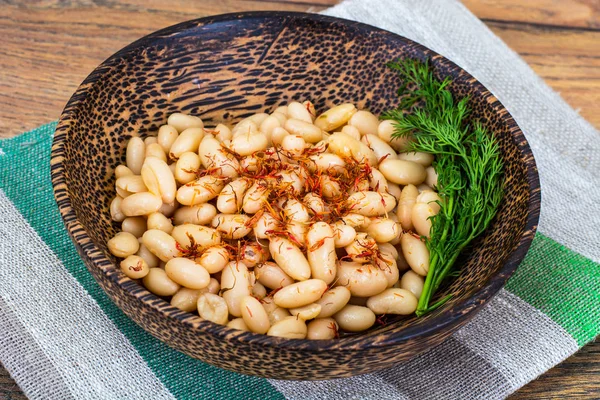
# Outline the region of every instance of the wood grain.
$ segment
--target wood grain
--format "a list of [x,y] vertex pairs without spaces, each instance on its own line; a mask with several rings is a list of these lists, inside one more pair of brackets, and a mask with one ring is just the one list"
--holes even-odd
[[[24,3],[0,0],[0,115],[0,137],[9,137],[58,118],[63,106],[79,84],[97,65],[114,52],[136,39],[160,28],[186,20],[219,13],[254,10],[318,11],[336,3],[340,0],[216,0],[192,2],[177,0],[167,2],[134,0],[72,0],[68,2],[57,0],[40,0]],[[463,0],[464,4],[480,18],[503,40],[523,57],[540,76],[596,127],[600,127],[600,0]],[[600,343],[591,343],[579,352],[511,396],[510,400],[556,399],[600,399]],[[0,365],[0,399],[25,399],[14,382]]]

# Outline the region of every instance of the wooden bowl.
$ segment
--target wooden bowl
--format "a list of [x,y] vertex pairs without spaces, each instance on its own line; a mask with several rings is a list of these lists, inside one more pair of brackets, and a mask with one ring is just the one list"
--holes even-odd
[[[182,23],[142,38],[107,59],[81,84],[64,109],[53,143],[51,165],[55,197],[66,226],[86,266],[113,301],[135,322],[170,346],[213,365],[246,374],[281,379],[330,379],[372,372],[406,360],[438,344],[471,319],[503,286],[525,255],[534,236],[539,215],[540,189],[535,162],[524,135],[502,104],[474,78],[449,60],[410,40],[364,24],[318,15],[282,12],[261,12],[221,15]],[[463,260],[461,276],[444,291],[454,295],[444,307],[422,318],[406,317],[361,334],[330,341],[290,340],[242,332],[201,320],[198,316],[178,310],[123,275],[105,245],[119,227],[111,222],[108,207],[115,194],[113,168],[124,162],[126,142],[134,135],[153,135],[172,112],[183,112],[201,116],[206,125],[223,120],[234,122],[255,112],[269,112],[288,101],[311,99],[318,111],[342,102],[352,102],[377,114],[397,105],[396,91],[400,83],[396,74],[385,67],[387,60],[409,57],[430,60],[439,78],[452,77],[451,90],[458,96],[471,96],[472,120],[479,120],[498,138],[505,162],[506,194],[493,224]]]

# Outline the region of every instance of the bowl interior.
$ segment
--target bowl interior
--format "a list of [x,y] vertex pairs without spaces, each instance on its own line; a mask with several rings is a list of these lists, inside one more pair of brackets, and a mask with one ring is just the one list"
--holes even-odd
[[[120,226],[111,222],[108,207],[114,195],[114,168],[125,161],[125,146],[130,137],[154,135],[170,113],[183,112],[200,116],[209,127],[221,121],[234,122],[255,112],[268,112],[292,100],[312,100],[318,112],[341,102],[350,102],[378,114],[398,104],[396,93],[400,83],[396,74],[384,66],[386,62],[398,58],[430,58],[437,76],[452,78],[451,90],[458,96],[470,95],[473,112],[470,119],[481,122],[498,138],[505,163],[505,196],[498,214],[491,226],[463,260],[461,274],[441,295],[452,293],[452,298],[445,306],[423,318],[408,317],[361,335],[374,337],[386,331],[394,330],[394,337],[406,337],[439,327],[477,307],[499,289],[525,254],[537,221],[531,195],[537,178],[532,173],[533,159],[522,133],[500,103],[473,78],[448,60],[421,46],[396,35],[360,24],[324,17],[285,13],[263,13],[223,16],[184,23],[141,39],[110,58],[87,78],[66,108],[59,128],[65,137],[54,150],[62,162],[66,194],[77,221],[72,218],[67,224],[80,224],[90,241],[87,246],[113,262],[96,266],[126,281],[114,264],[116,260],[107,251],[106,243]],[[161,308],[167,313],[176,311],[165,304]]]

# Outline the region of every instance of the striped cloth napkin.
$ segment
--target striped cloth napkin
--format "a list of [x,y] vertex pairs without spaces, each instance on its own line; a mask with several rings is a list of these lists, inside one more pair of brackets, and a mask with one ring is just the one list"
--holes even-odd
[[474,75],[506,105],[528,137],[539,166],[543,197],[539,231],[525,260],[506,286],[474,320],[441,345],[406,363],[378,373],[340,380],[317,382],[284,382],[245,376],[212,367],[169,348],[135,325],[109,300],[84,267],[66,233],[53,198],[49,175],[49,154],[55,123],[47,124],[13,139],[0,141],[0,360],[30,399],[171,399],[176,398],[243,399],[502,399],[593,340],[600,330],[600,247],[597,239],[600,233],[600,177],[600,134],[581,118],[520,59],[460,3],[454,0],[349,0],[324,12],[330,15],[361,21],[404,35],[449,57]]

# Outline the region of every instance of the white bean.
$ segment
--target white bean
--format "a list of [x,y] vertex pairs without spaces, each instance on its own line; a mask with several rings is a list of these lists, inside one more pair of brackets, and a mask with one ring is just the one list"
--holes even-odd
[[406,153],[399,153],[398,158],[402,160],[411,161],[420,164],[425,167],[429,167],[433,161],[434,158],[432,154],[428,153],[420,152],[410,152]]
[[380,171],[385,177],[387,180],[400,185],[406,185],[410,184],[417,185],[421,183],[425,180],[426,176],[425,168],[421,165],[414,162],[397,159],[386,159],[381,162],[378,167]]
[[224,299],[216,294],[208,293],[204,293],[199,296],[197,303],[197,307],[199,316],[204,319],[221,325],[226,325],[228,322],[228,305]]
[[160,197],[154,195],[148,192],[142,192],[133,194],[123,199],[121,203],[121,210],[125,216],[135,216],[148,215],[159,210],[162,205],[162,201]]
[[143,279],[143,283],[146,288],[152,293],[156,295],[165,297],[174,295],[180,288],[180,285],[174,282],[169,278],[164,270],[160,268],[151,268],[148,273]]
[[221,142],[232,139],[232,134],[231,129],[227,126],[223,124],[219,124],[212,130],[215,134],[215,138]]
[[122,232],[128,232],[132,234],[137,238],[141,237],[146,230],[147,230],[147,226],[146,221],[143,217],[128,217],[123,220],[121,227]]
[[397,209],[397,215],[400,223],[403,229],[407,231],[412,230],[413,226],[411,217],[412,213],[412,209],[416,203],[416,199],[419,193],[417,188],[413,185],[410,184],[405,186],[402,190],[399,201]]
[[232,320],[227,324],[227,327],[244,331],[249,331],[249,329],[242,318],[236,318]]
[[245,178],[237,178],[225,186],[220,193],[217,200],[217,209],[223,213],[232,214],[239,212],[242,206],[245,192],[250,185],[250,181]]
[[[156,212],[149,215],[147,221],[147,229],[156,229],[161,230],[169,234],[173,231],[173,225],[170,219],[165,216],[160,212]],[[142,234],[143,236],[143,231]]]
[[121,205],[123,200],[122,196],[116,195],[111,202],[109,209],[110,208],[111,219],[116,222],[122,222],[125,218],[125,216],[121,209]]
[[180,133],[189,128],[203,128],[204,125],[202,121],[199,117],[188,115],[181,113],[173,113],[168,117],[167,124],[175,128]]
[[386,159],[394,159],[398,158],[398,156],[392,147],[384,141],[377,136],[373,134],[367,134],[362,137],[361,141],[367,145],[374,153],[378,161],[379,160]]
[[116,167],[114,172],[116,180],[117,179],[126,176],[134,175],[133,171],[126,166],[124,165],[120,165]]
[[327,284],[319,279],[311,279],[295,283],[282,288],[276,292],[273,298],[276,305],[283,308],[298,308],[315,302],[321,298],[323,294],[327,289]]
[[206,169],[210,170],[213,175],[233,178],[237,176],[240,169],[239,161],[232,156],[228,154],[223,150],[219,141],[211,135],[207,135],[202,140],[198,148],[198,153],[202,164]]
[[320,279],[329,284],[335,279],[336,273],[336,262],[337,258],[335,250],[334,232],[330,225],[321,221],[313,224],[308,231],[307,236],[307,258],[310,265],[313,278]]
[[147,249],[161,260],[165,262],[173,258],[180,256],[180,252],[177,247],[177,243],[175,239],[164,231],[153,229],[146,231],[142,237],[142,242]]
[[280,127],[283,125],[280,121],[276,116],[270,115],[263,121],[259,127],[259,131],[266,135],[267,138],[269,143],[272,143],[272,135],[275,128]]
[[356,235],[355,240],[349,245],[345,247],[346,252],[348,257],[349,257],[354,261],[360,263],[365,263],[370,262],[371,258],[377,253],[378,247],[374,239],[365,233],[361,232]]
[[378,268],[370,264],[362,264],[354,262],[344,262],[342,261],[338,267],[337,281],[337,285],[347,287],[353,296],[367,297],[375,295],[380,293],[387,288],[388,282],[384,272]]
[[182,287],[172,296],[170,304],[173,306],[183,311],[190,312],[197,310],[197,301],[199,297],[203,292],[199,290]]
[[356,192],[350,195],[346,201],[349,208],[354,212],[368,217],[383,215],[393,210],[396,205],[396,201],[394,197],[387,193],[383,193],[368,191],[359,191],[361,192]]
[[179,208],[179,204],[176,200],[171,203],[163,203],[159,209],[158,211],[167,217],[172,217],[175,211]]
[[258,282],[255,282],[253,286],[252,285],[251,295],[256,298],[260,300],[266,297],[267,295],[267,291],[265,287],[265,286]]
[[226,303],[230,314],[236,317],[241,317],[241,300],[245,297],[250,295],[249,274],[248,269],[242,262],[230,262],[224,268],[221,275],[221,280],[222,296]]
[[300,281],[306,281],[311,275],[311,269],[308,261],[299,247],[289,240],[278,236],[272,236],[270,239],[269,250],[274,260],[285,273],[294,279]]
[[210,175],[206,175],[194,181],[180,187],[176,193],[176,199],[180,204],[190,206],[208,202],[219,195],[224,186],[224,181],[216,177]]
[[127,166],[135,175],[139,175],[141,171],[145,156],[145,145],[142,139],[138,137],[132,137],[129,141],[127,145],[126,156],[126,162]]
[[321,305],[314,303],[309,304],[298,308],[293,308],[289,310],[292,315],[297,317],[303,320],[310,320],[316,318],[320,314],[321,310]]
[[413,271],[421,276],[426,276],[429,269],[429,251],[424,242],[408,233],[402,234],[401,243],[401,247],[404,258]]
[[202,289],[208,286],[210,279],[209,273],[199,264],[187,258],[173,258],[166,263],[165,267],[165,271],[170,279],[182,286],[192,289]]
[[345,247],[354,241],[357,234],[356,230],[352,227],[340,221],[336,221],[332,226],[334,234],[335,234],[334,239],[335,247],[338,248]]
[[262,180],[257,180],[246,192],[243,199],[242,207],[245,212],[249,214],[253,214],[256,213],[264,207],[264,204],[267,200],[270,192],[267,185],[266,181]]
[[338,325],[336,321],[332,318],[319,318],[310,322],[307,327],[307,339],[312,340],[330,340],[336,338],[338,335]]
[[254,270],[256,278],[261,284],[270,289],[278,289],[290,285],[295,281],[281,269],[276,263],[270,262],[264,262],[256,266]]
[[321,153],[309,157],[313,164],[308,165],[312,172],[318,170],[323,171],[334,174],[344,173],[346,163],[341,157],[335,154],[327,153]]
[[413,207],[411,213],[411,218],[414,228],[419,235],[429,238],[432,222],[429,218],[434,216],[436,214],[431,206],[425,203],[421,203],[417,202]]
[[360,306],[352,305],[349,304],[333,316],[333,317],[341,329],[351,332],[360,332],[369,329],[376,322],[376,316],[369,308]]
[[138,175],[127,175],[116,180],[115,185],[117,193],[123,197],[127,197],[134,193],[146,192],[148,190],[143,180],[142,176]]
[[158,266],[159,265],[160,259],[151,252],[148,249],[142,242],[136,255],[142,258],[147,264],[150,268],[153,268]]
[[271,136],[271,140],[272,144],[276,146],[282,144],[283,140],[286,136],[290,135],[290,133],[282,127],[275,127],[272,131]]
[[321,306],[321,310],[319,314],[320,318],[330,317],[339,311],[347,305],[351,297],[351,293],[347,287],[343,286],[338,286],[325,292],[322,297],[315,302]]
[[367,302],[367,307],[373,311],[377,315],[386,314],[409,315],[414,313],[417,307],[418,300],[413,293],[407,290],[399,288],[390,288],[377,295],[369,298]]
[[301,135],[289,134],[291,135],[284,136],[281,142],[281,147],[286,153],[290,157],[294,157],[298,158],[303,154],[304,150],[307,146],[306,142]]
[[375,115],[368,111],[364,110],[359,110],[349,120],[348,124],[357,128],[362,135],[370,134],[377,135],[378,128],[379,124],[379,119]]
[[174,213],[173,218],[175,226],[187,223],[190,223],[198,225],[204,225],[209,224],[217,213],[216,207],[209,203],[204,203],[198,205],[178,208]]
[[145,140],[146,146],[145,158],[152,157],[157,158],[165,162],[167,161],[167,157],[166,154],[161,146],[157,143],[154,143],[148,144]]
[[303,199],[303,202],[314,214],[319,215],[326,213],[328,210],[322,198],[316,194],[311,192],[306,194]]
[[316,126],[325,131],[329,132],[347,123],[351,118],[357,111],[356,107],[352,104],[346,103],[331,108],[317,117],[314,122]]
[[219,232],[209,227],[192,224],[185,224],[183,225],[175,226],[171,234],[171,235],[181,246],[198,251],[202,251],[210,247],[218,245],[221,243],[221,236]]
[[387,192],[392,195],[394,196],[394,197],[397,201],[399,204],[401,192],[402,191],[398,184],[388,182],[386,181],[388,186],[387,188]]
[[377,241],[377,242],[382,243],[388,242],[398,237],[401,232],[397,223],[390,219],[386,218],[372,218],[371,222],[367,228],[367,233]]
[[194,152],[199,146],[204,136],[204,130],[201,128],[189,128],[182,131],[171,146],[169,152],[169,157],[172,159],[178,159],[183,153],[188,152]]
[[342,127],[341,132],[346,134],[356,139],[356,140],[360,140],[361,139],[361,135],[359,131],[356,127],[348,125]]
[[438,182],[438,176],[434,168],[435,167],[430,166],[426,168],[426,172],[427,176],[425,180],[425,182],[429,187],[434,188],[437,186]]
[[121,271],[127,276],[132,279],[140,279],[147,275],[150,269],[148,265],[143,258],[135,255],[131,255],[121,261],[120,266]]
[[246,134],[241,134],[233,138],[230,143],[229,148],[236,153],[242,156],[245,156],[267,149],[269,142],[268,137],[263,133],[258,132],[256,133]]
[[252,231],[252,226],[249,226],[250,218],[248,215],[242,214],[217,214],[213,219],[211,224],[224,238],[237,240],[242,238]]
[[161,197],[163,203],[171,203],[175,200],[175,196],[177,192],[177,185],[174,176],[166,162],[154,157],[150,157],[145,160],[141,172],[144,183],[150,192]]
[[239,135],[250,135],[258,133],[258,124],[254,121],[249,118],[245,118],[247,119],[242,120],[235,125],[232,130],[232,139]]
[[364,143],[344,133],[337,132],[328,137],[329,150],[334,153],[343,158],[351,158],[359,162],[367,162],[372,166],[376,166],[378,160],[374,152]]
[[157,142],[164,150],[165,154],[169,154],[170,149],[172,145],[178,137],[178,131],[173,127],[169,125],[163,125],[159,128],[157,138]]
[[[389,190],[389,185],[387,180],[379,170],[375,168],[371,168],[371,172],[369,178],[369,186],[371,190],[378,192],[384,192],[389,193],[393,195]],[[394,185],[396,184],[391,184]],[[398,190],[399,192],[399,187]]]
[[381,251],[379,255],[374,261],[375,266],[381,270],[385,276],[387,281],[387,288],[391,287],[397,283],[399,279],[400,272],[395,259],[389,254]]
[[225,248],[221,246],[213,246],[205,250],[200,257],[195,260],[206,269],[210,274],[214,274],[219,272],[223,270],[229,261],[230,255],[229,251]]
[[107,242],[107,246],[111,254],[117,257],[125,258],[134,254],[138,251],[139,247],[139,243],[136,237],[130,233],[126,232],[119,232],[112,238]]
[[268,314],[260,302],[255,298],[251,296],[246,296],[241,300],[240,305],[241,315],[247,327],[254,333],[265,334],[270,329],[270,324]]
[[400,281],[400,288],[410,291],[417,299],[421,296],[424,284],[424,278],[414,272],[414,271],[410,270],[404,273]]
[[259,239],[267,239],[271,235],[266,232],[272,231],[279,230],[280,226],[279,221],[274,218],[269,212],[264,212],[256,221],[253,232],[255,236]]
[[306,338],[307,332],[307,328],[306,323],[302,320],[292,316],[283,319],[279,321],[272,325],[270,329],[268,330],[267,335],[272,336],[285,338],[290,339],[302,339]]
[[174,176],[177,181],[182,184],[186,184],[193,181],[198,178],[196,174],[199,170],[201,164],[199,156],[194,152],[186,152],[181,154],[176,164]]
[[293,119],[300,120],[312,124],[313,120],[310,113],[306,107],[306,106],[298,102],[292,102],[288,104],[287,110],[287,114],[288,118]]
[[263,248],[263,246],[256,242],[249,242],[245,243],[238,254],[239,261],[243,262],[248,268],[254,268],[255,266],[264,262],[271,257],[268,252],[268,247]]
[[392,136],[395,132],[395,129],[393,125],[395,122],[392,120],[385,120],[381,121],[378,127],[377,133],[379,137],[390,145],[396,152],[400,152],[405,151],[410,140],[408,137],[392,138]]
[[157,143],[157,138],[153,136],[149,136],[144,139],[144,142],[147,148],[150,144],[153,144]]
[[441,199],[437,193],[431,190],[426,190],[419,193],[416,199],[416,203],[424,203],[430,206],[435,214],[436,216],[440,209]]

